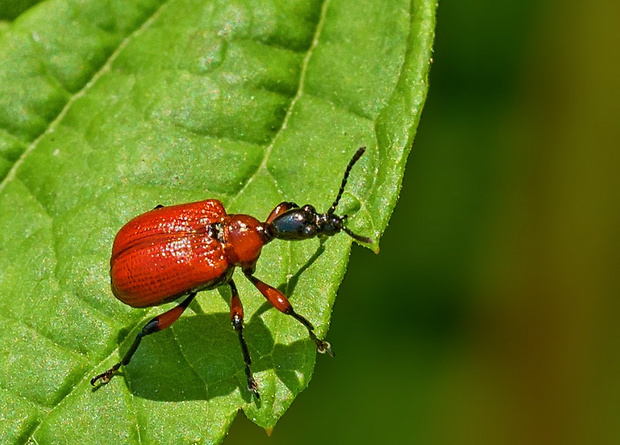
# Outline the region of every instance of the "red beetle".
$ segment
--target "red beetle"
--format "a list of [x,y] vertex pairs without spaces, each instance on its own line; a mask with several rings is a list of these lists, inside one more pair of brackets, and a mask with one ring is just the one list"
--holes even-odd
[[124,303],[137,308],[157,306],[187,295],[179,305],[152,319],[143,328],[121,361],[105,372],[92,378],[91,384],[108,382],[120,367],[128,364],[144,336],[163,330],[175,322],[189,305],[199,291],[211,289],[226,284],[231,288],[231,320],[241,345],[249,390],[259,399],[258,387],[250,369],[251,361],[248,348],[243,336],[243,307],[232,276],[235,267],[239,266],[250,281],[276,309],[295,318],[306,327],[319,352],[333,354],[329,343],[315,335],[313,325],[304,317],[296,312],[284,294],[253,276],[263,246],[274,239],[297,240],[331,236],[343,231],[360,242],[371,243],[370,239],[353,233],[343,225],[347,216],[340,217],[334,214],[347,182],[350,170],[366,150],[363,146],[355,154],[347,166],[337,197],[326,213],[317,213],[312,205],[299,206],[291,202],[281,202],[263,223],[251,216],[243,214],[228,214],[219,200],[208,200],[166,207],[160,206],[129,221],[118,233],[114,241],[110,263],[111,286],[113,294]]

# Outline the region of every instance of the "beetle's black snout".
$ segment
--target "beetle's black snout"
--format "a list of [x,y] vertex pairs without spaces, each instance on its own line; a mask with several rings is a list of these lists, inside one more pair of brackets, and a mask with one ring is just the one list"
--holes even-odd
[[272,237],[287,240],[303,240],[312,238],[318,235],[332,236],[340,232],[343,226],[342,219],[336,215],[332,214],[318,214],[313,206],[306,205],[300,208],[294,208],[285,212],[277,217],[269,224],[268,229]]
[[313,206],[307,205],[300,208],[294,208],[285,212],[277,217],[270,223],[268,228],[272,236],[275,238],[286,240],[303,240],[315,237],[317,234],[318,228],[316,224],[316,212]]

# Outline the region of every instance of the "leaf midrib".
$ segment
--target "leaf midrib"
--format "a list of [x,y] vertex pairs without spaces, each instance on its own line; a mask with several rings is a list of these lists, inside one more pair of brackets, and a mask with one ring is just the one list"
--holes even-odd
[[310,60],[319,41],[319,38],[323,29],[327,10],[329,6],[330,0],[323,0],[321,6],[321,13],[314,32],[312,42],[302,62],[297,90],[295,95],[291,101],[280,127],[276,132],[270,143],[266,148],[262,161],[254,172],[231,200],[228,204],[229,208],[233,206],[235,200],[247,189],[262,170],[265,170],[268,175],[272,178],[276,188],[282,197],[283,194],[276,179],[267,168],[267,164],[274,146],[279,137],[286,129],[289,120],[297,103],[303,94],[304,88],[304,83]]

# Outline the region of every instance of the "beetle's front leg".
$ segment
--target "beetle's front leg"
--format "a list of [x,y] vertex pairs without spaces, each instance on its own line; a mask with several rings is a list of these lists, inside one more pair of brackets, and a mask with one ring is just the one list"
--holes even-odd
[[230,314],[233,327],[238,335],[243,355],[245,368],[245,372],[247,379],[248,389],[254,394],[257,399],[260,399],[260,395],[258,390],[258,386],[254,378],[250,367],[251,365],[251,359],[248,347],[243,335],[243,321],[244,317],[243,308],[236,286],[233,280],[230,280],[229,284],[231,288],[232,295],[230,305],[231,309]]
[[307,329],[310,337],[316,344],[318,352],[323,353],[328,353],[331,357],[336,356],[331,349],[330,343],[322,339],[319,339],[314,332],[314,327],[306,318],[295,312],[291,304],[283,293],[253,276],[251,271],[247,270],[244,270],[245,275],[269,302],[277,309],[283,313],[291,316],[304,325]]

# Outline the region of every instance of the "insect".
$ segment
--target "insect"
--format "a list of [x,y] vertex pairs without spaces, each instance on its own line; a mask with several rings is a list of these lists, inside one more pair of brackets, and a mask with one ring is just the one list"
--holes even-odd
[[371,243],[371,239],[355,234],[344,225],[348,215],[340,217],[334,213],[342,195],[352,168],[366,150],[362,146],[354,155],[347,166],[336,199],[326,213],[318,213],[312,205],[299,206],[292,202],[282,202],[274,208],[264,223],[251,216],[243,214],[227,214],[221,202],[213,199],[166,207],[159,205],[152,210],[133,219],[120,229],[114,241],[110,263],[111,288],[114,296],[127,305],[138,308],[157,306],[186,296],[177,306],[150,320],[137,335],[133,343],[122,359],[111,368],[91,379],[91,385],[108,383],[121,366],[128,365],[144,337],[167,328],[176,321],[190,304],[198,292],[227,284],[231,289],[230,314],[232,325],[238,336],[243,357],[248,389],[259,400],[258,385],[252,374],[249,350],[243,335],[244,310],[233,278],[233,271],[239,266],[246,277],[277,310],[296,319],[307,329],[319,352],[334,355],[328,342],[317,337],[311,322],[295,311],[285,295],[275,288],[263,282],[254,275],[262,247],[274,239],[291,240],[304,240],[316,237],[329,237],[343,231],[360,242]]

